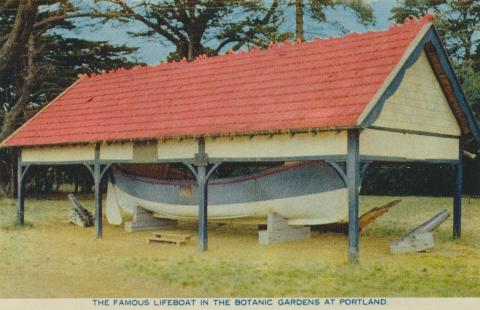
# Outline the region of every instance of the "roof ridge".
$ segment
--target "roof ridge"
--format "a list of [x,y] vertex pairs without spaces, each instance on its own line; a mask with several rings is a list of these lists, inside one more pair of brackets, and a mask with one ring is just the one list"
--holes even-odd
[[414,16],[407,17],[402,24],[395,23],[384,29],[375,29],[363,32],[352,32],[342,36],[332,36],[324,38],[318,37],[308,41],[295,40],[287,39],[281,42],[273,41],[270,42],[267,48],[261,48],[258,46],[252,46],[249,51],[242,50],[234,51],[230,49],[226,53],[216,55],[208,56],[205,54],[201,54],[191,61],[188,62],[185,57],[177,61],[161,62],[157,64],[144,66],[140,65],[137,65],[130,68],[116,68],[108,71],[97,73],[79,75],[79,77],[93,78],[98,77],[104,77],[113,74],[134,72],[132,70],[144,69],[151,70],[160,68],[167,69],[167,67],[175,67],[201,63],[205,61],[211,61],[214,59],[221,59],[225,57],[229,57],[250,54],[258,52],[267,52],[275,49],[279,50],[286,47],[295,46],[303,46],[320,42],[327,42],[331,40],[346,39],[350,39],[353,37],[361,37],[370,34],[387,32],[402,27],[415,25],[416,26],[422,26],[427,23],[432,22],[436,19],[436,14],[428,13],[420,19]]

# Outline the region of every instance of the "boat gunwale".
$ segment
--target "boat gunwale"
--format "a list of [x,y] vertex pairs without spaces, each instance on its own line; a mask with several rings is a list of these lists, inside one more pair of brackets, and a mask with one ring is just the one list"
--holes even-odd
[[[229,178],[214,179],[209,182],[209,186],[215,186],[229,184],[239,183],[257,179],[278,173],[284,172],[292,169],[296,169],[301,168],[307,166],[328,166],[322,161],[311,161],[307,162],[303,162],[270,168],[264,170],[247,176],[227,177]],[[128,178],[137,180],[152,184],[166,185],[175,186],[196,186],[196,180],[172,180],[158,179],[142,176],[131,174],[126,173],[120,168],[113,168],[118,172],[124,176]]]

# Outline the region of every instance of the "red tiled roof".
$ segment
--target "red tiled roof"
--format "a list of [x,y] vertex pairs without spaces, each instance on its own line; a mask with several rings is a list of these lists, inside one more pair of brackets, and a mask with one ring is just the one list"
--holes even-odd
[[82,78],[5,141],[8,146],[40,145],[169,137],[234,134],[317,128],[349,127],[357,125],[358,118],[392,72],[412,42],[425,24],[431,22],[430,17],[391,27],[387,30],[348,35],[340,38],[321,39],[299,44],[287,43],[264,50],[198,59],[190,63],[178,62],[118,71],[95,76]]

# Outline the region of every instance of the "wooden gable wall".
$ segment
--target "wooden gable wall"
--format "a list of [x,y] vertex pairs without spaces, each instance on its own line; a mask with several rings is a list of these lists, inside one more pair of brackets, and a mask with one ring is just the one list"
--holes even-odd
[[415,64],[407,70],[400,85],[393,95],[387,99],[379,116],[369,129],[362,130],[360,146],[360,154],[368,156],[402,158],[413,160],[454,160],[458,159],[459,140],[461,129],[438,80],[430,64],[425,52],[422,52]]

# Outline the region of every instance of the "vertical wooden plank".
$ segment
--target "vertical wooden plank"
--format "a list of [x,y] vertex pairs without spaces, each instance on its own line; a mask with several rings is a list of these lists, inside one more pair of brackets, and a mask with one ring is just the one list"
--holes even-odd
[[102,238],[103,234],[102,209],[102,200],[100,187],[101,175],[101,167],[99,159],[100,159],[100,148],[99,144],[96,144],[95,149],[94,175],[94,193],[95,215],[95,238]]
[[17,173],[17,215],[18,219],[17,220],[19,225],[23,226],[24,224],[24,189],[25,189],[23,177],[23,171],[22,162],[21,151],[20,151],[18,156]]
[[462,199],[463,177],[463,163],[462,159],[463,153],[463,142],[460,138],[459,149],[459,162],[454,165],[455,183],[454,195],[453,218],[453,238],[458,240],[461,236],[461,230],[462,208]]
[[350,129],[348,132],[348,149],[346,169],[348,190],[349,211],[348,234],[348,257],[350,262],[354,262],[357,261],[359,254],[359,199],[360,167],[359,144],[359,129]]

